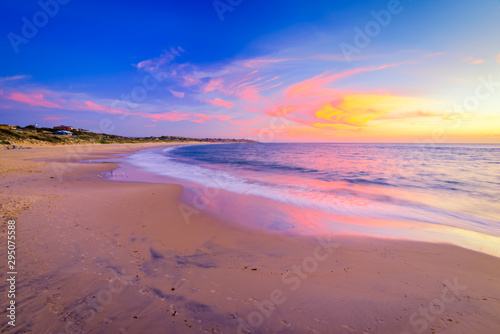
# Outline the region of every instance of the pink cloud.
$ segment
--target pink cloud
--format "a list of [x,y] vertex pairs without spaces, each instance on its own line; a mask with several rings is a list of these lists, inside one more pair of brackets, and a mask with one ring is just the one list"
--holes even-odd
[[48,115],[44,117],[43,120],[50,121],[57,121],[67,119],[67,117],[61,117],[50,115]]
[[45,96],[45,92],[36,91],[27,94],[19,92],[13,92],[9,94],[6,98],[10,100],[36,107],[55,108],[61,108],[61,106],[53,102],[46,100]]
[[230,117],[225,115],[219,115],[217,116],[213,117],[222,121],[228,120]]
[[247,87],[237,92],[236,95],[243,100],[254,102],[258,102],[259,101],[261,97],[258,91],[255,89],[251,87]]
[[[221,115],[213,115],[195,114],[187,112],[171,111],[159,113],[149,112],[139,110],[135,111],[130,111],[113,108],[104,104],[92,101],[84,94],[74,94],[43,90],[31,91],[33,92],[24,93],[15,91],[13,92],[6,92],[0,91],[3,95],[2,98],[37,107],[51,108],[78,111],[88,111],[97,112],[115,115],[126,115],[148,119],[153,122],[164,121],[172,122],[185,121],[200,122],[212,120],[217,120],[224,121],[229,119],[229,116]],[[219,99],[212,100],[213,105],[223,106],[228,108],[232,107],[232,103]],[[44,120],[62,120],[67,118],[50,115],[46,115]],[[0,109],[9,109],[13,106],[0,106]],[[172,91],[179,96],[184,93]],[[47,100],[48,96],[52,100]],[[61,102],[59,104],[53,101]]]
[[222,86],[222,82],[217,85],[217,90],[227,95],[234,96],[244,101],[249,101],[255,103],[263,100],[260,94],[262,92],[282,85],[282,83],[274,83],[274,81],[280,78],[277,75],[270,78],[260,75],[256,77],[259,71],[255,70],[250,73],[238,78],[226,86]]
[[156,121],[168,121],[175,122],[185,120],[189,120],[191,116],[191,114],[178,112],[174,110],[174,111],[157,114],[141,112],[139,113],[131,113],[131,115],[136,116],[138,116],[150,119]]
[[217,78],[215,79],[211,79],[207,85],[203,88],[203,92],[206,93],[211,92],[217,90],[221,90],[223,87],[224,78]]
[[486,61],[482,59],[478,59],[473,57],[467,57],[463,59],[463,61],[468,63],[471,64],[480,64],[485,62]]
[[145,125],[142,127],[147,128],[158,126],[156,125],[158,124],[148,124],[150,125]]
[[199,83],[200,81],[199,79],[187,77],[182,78],[184,79],[184,84],[185,86],[189,86]]
[[202,119],[207,120],[216,119],[224,121],[229,119],[229,116],[223,115],[213,115],[199,114],[195,114],[193,115],[199,117]]
[[239,125],[248,125],[253,123],[263,118],[254,118],[256,119],[248,120],[234,120],[228,121],[232,124]]
[[105,106],[99,105],[90,101],[85,101],[86,108],[82,106],[83,109],[87,109],[87,110],[103,112],[111,114],[125,114],[125,112],[121,110],[113,109],[109,107]]
[[198,114],[194,114],[194,116],[201,118],[197,120],[190,120],[193,122],[203,123],[205,120],[209,120],[216,119],[223,121],[227,120],[231,117],[224,115],[214,115]]
[[171,90],[169,90],[172,94],[174,96],[178,98],[184,98],[185,94],[184,92],[179,92]]
[[499,65],[500,63],[500,52],[497,56],[497,61]]
[[233,103],[226,101],[223,100],[218,98],[213,99],[215,100],[201,100],[211,105],[218,106],[223,106],[229,109],[233,106]]
[[325,85],[341,79],[346,78],[353,75],[365,72],[369,72],[397,66],[400,64],[386,64],[376,67],[369,67],[352,69],[347,71],[326,75],[326,73],[321,74],[288,87],[287,92],[287,98],[317,96],[319,92],[322,95],[331,93],[331,90],[322,90],[322,87]]

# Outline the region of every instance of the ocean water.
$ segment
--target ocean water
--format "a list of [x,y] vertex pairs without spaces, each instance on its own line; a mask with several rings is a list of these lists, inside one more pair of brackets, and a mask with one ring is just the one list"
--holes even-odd
[[242,222],[250,226],[289,233],[319,234],[324,233],[357,234],[440,242],[449,242],[495,255],[500,255],[500,206],[500,145],[492,144],[353,144],[245,143],[239,144],[195,145],[143,150],[125,158],[124,163],[156,176],[166,182],[175,182],[185,185],[184,201],[198,208],[218,214],[232,221]]

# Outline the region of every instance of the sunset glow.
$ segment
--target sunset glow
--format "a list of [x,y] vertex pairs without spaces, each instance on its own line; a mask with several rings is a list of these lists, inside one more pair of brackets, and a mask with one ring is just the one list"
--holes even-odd
[[[446,1],[438,5],[426,2],[402,2],[388,22],[376,23],[377,13],[384,13],[389,4],[380,0],[355,5],[321,2],[317,8],[307,9],[297,3],[284,14],[279,6],[258,2],[244,3],[224,13],[222,22],[219,13],[208,1],[197,9],[205,14],[202,18],[185,5],[158,4],[144,9],[150,19],[139,26],[124,26],[111,12],[127,16],[131,8],[117,4],[94,14],[121,27],[123,35],[140,34],[140,38],[122,41],[128,45],[123,48],[108,42],[110,32],[100,35],[106,28],[97,24],[88,28],[92,36],[77,36],[78,23],[70,23],[62,30],[50,25],[74,21],[82,4],[72,3],[65,6],[40,33],[26,44],[4,40],[2,56],[4,65],[0,74],[0,115],[5,123],[57,125],[63,121],[76,127],[104,133],[110,130],[99,125],[105,119],[113,123],[113,133],[133,136],[190,135],[259,139],[259,132],[271,130],[273,141],[365,142],[500,142],[500,59],[499,36],[491,32],[500,30],[500,3],[493,1],[475,3]],[[34,2],[23,8],[10,5],[15,13],[3,24],[4,34],[21,33],[22,23],[18,18],[41,9]],[[65,39],[72,41],[74,49],[51,48],[48,44]],[[378,34],[362,32],[370,25],[380,28]],[[455,17],[467,17],[467,35],[461,21]],[[256,30],[253,18],[261,17],[261,26]],[[177,25],[174,30],[165,23],[175,19]],[[92,42],[101,43],[99,48],[86,47]],[[425,25],[417,13],[426,13]],[[421,35],[424,24],[431,33]],[[304,16],[300,22],[293,18],[299,13]]]

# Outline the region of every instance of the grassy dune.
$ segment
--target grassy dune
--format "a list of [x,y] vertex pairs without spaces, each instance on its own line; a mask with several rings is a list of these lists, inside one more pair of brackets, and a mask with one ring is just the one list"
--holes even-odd
[[4,129],[0,129],[0,144],[5,146],[23,144],[23,145],[30,144],[38,145],[42,144],[61,144],[65,145],[70,144],[103,144],[126,143],[139,143],[162,142],[252,142],[248,140],[238,139],[206,138],[191,138],[171,136],[151,137],[128,137],[74,130],[72,136],[55,134],[55,130],[47,128],[38,128],[36,129],[10,130]]

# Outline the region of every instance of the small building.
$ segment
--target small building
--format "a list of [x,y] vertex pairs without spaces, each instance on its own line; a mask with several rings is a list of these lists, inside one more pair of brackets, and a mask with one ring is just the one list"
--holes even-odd
[[16,125],[0,124],[0,129],[11,130],[15,130],[19,127]]
[[53,127],[53,129],[58,130],[66,131],[70,131],[74,129],[72,126],[66,126],[63,125],[59,126]]
[[72,136],[73,134],[73,133],[69,131],[59,130],[54,133],[60,135],[65,135]]

